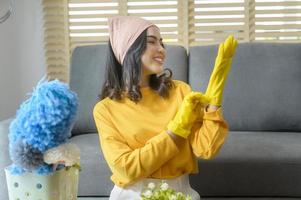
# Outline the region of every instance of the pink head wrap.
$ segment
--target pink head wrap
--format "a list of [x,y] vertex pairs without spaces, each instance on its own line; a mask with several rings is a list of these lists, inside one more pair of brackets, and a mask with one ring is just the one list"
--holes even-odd
[[122,65],[125,56],[127,51],[134,42],[144,30],[151,26],[157,26],[151,22],[138,17],[130,16],[115,16],[108,19],[109,32],[109,36],[112,48],[116,58],[121,65]]

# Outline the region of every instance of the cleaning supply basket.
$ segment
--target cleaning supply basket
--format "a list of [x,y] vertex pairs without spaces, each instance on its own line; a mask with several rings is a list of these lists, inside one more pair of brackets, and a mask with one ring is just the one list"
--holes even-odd
[[66,167],[49,175],[41,175],[27,172],[21,175],[12,175],[6,167],[5,171],[9,196],[9,200],[24,200],[28,199],[43,200],[77,200],[77,196],[79,173],[79,169],[75,167]]

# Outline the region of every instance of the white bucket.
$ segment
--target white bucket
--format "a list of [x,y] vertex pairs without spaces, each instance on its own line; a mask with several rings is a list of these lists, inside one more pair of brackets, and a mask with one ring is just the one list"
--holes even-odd
[[22,200],[26,199],[45,200],[77,200],[78,183],[79,173],[78,168],[74,167],[70,167],[68,168],[64,168],[50,175],[41,175],[30,173],[25,173],[21,175],[12,175],[7,168],[5,169],[9,199],[10,200]]

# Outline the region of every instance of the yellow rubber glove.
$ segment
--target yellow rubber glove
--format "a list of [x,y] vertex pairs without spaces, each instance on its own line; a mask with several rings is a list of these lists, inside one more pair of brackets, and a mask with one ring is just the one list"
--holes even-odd
[[222,96],[225,83],[226,79],[231,67],[232,61],[233,56],[238,43],[236,39],[231,35],[224,41],[226,42],[219,44],[218,54],[215,61],[215,65],[208,84],[205,94],[210,100],[209,104],[217,106],[221,106],[222,100]]
[[168,123],[167,128],[175,134],[180,136],[186,139],[191,132],[191,129],[195,121],[201,113],[198,113],[199,109],[195,109],[202,104],[204,104],[204,105],[209,103],[209,99],[206,96],[199,92],[194,92],[192,91],[184,97],[183,101],[176,115],[173,120]]

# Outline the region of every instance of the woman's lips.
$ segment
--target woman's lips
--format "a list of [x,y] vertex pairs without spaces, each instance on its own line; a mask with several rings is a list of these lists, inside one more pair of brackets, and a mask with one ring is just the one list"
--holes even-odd
[[161,58],[155,58],[153,59],[161,64],[163,64],[163,59]]

